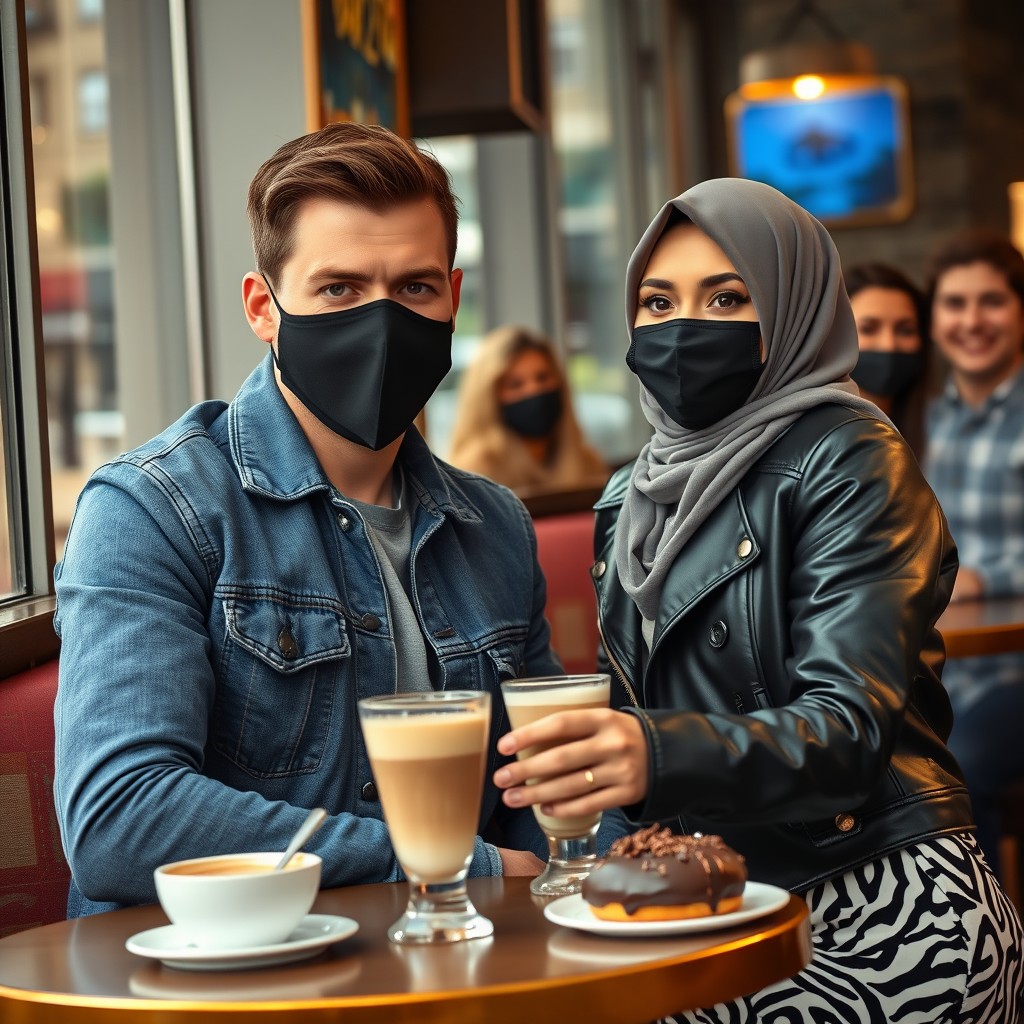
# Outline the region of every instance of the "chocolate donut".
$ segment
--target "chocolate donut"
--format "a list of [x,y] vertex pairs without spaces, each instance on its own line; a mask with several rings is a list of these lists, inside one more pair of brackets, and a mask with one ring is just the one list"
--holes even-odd
[[582,894],[595,916],[606,920],[625,921],[648,921],[671,920],[727,913],[739,909],[747,876],[744,858],[716,835],[678,835],[656,824],[615,841],[606,856],[582,883]]

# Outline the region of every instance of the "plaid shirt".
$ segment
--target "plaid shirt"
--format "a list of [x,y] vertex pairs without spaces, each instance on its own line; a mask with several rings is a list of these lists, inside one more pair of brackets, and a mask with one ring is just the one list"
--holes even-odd
[[[1024,595],[1024,370],[1013,377],[1001,383],[978,409],[963,403],[952,381],[928,409],[928,434],[925,473],[945,513],[963,566],[979,573],[987,596]],[[994,686],[1024,681],[1024,656],[1014,654],[947,661],[942,677],[955,708],[961,709]]]

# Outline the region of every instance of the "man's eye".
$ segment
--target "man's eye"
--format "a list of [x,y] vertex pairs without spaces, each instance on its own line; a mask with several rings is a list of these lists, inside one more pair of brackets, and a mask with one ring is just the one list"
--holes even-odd
[[431,287],[424,282],[410,282],[405,287],[406,292],[414,296],[422,296],[427,294],[432,291]]
[[344,284],[332,284],[325,287],[324,292],[327,296],[334,298],[342,297],[345,293],[348,286]]

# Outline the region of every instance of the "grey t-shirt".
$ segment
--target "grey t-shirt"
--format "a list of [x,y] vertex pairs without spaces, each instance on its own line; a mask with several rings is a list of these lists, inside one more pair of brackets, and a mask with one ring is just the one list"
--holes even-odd
[[361,514],[381,567],[389,610],[390,625],[396,648],[396,691],[402,692],[431,690],[428,656],[423,635],[410,599],[411,587],[410,564],[413,514],[417,502],[413,490],[405,485],[404,473],[396,466],[395,477],[396,507],[390,508],[349,499]]

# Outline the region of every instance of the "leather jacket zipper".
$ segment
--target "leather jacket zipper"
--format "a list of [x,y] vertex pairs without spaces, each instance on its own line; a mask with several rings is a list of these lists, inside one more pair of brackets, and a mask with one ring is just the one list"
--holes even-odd
[[598,613],[597,622],[599,636],[609,662],[625,689],[634,707],[640,707],[632,687],[614,657],[605,638],[600,615]]

